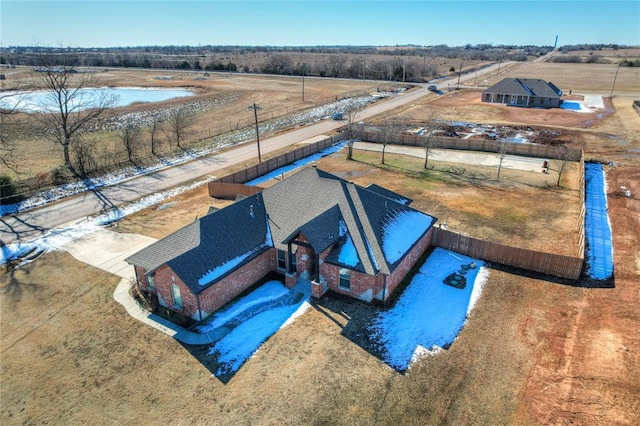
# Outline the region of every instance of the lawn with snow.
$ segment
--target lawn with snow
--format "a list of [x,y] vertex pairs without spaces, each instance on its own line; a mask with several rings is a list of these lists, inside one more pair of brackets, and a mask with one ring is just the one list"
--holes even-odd
[[294,162],[293,163],[279,168],[245,183],[246,185],[255,186],[273,179],[282,177],[284,174],[292,172],[324,157],[337,152],[341,150],[348,142],[344,141],[328,147],[315,154],[309,156]]
[[[481,261],[436,247],[427,259],[394,306],[390,309],[379,314],[374,320],[370,328],[373,341],[377,341],[384,354],[383,361],[399,371],[407,370],[412,363],[421,357],[438,351],[451,345],[464,325],[467,317],[480,295],[488,272]],[[473,262],[477,266],[466,271],[466,286],[462,289],[455,288],[444,283],[445,278]]]
[[612,276],[614,267],[611,226],[608,215],[605,174],[601,164],[593,163],[586,163],[585,168],[585,204],[586,208],[585,221],[586,250],[585,254],[587,266],[585,271],[592,279],[605,280]]
[[206,325],[199,327],[198,331],[203,332],[210,331],[240,317],[244,318],[240,323],[221,339],[211,346],[208,354],[217,356],[218,371],[214,374],[218,377],[225,376],[235,373],[259,348],[268,338],[282,328],[290,323],[310,306],[308,302],[309,292],[305,292],[305,296],[296,302],[289,304],[285,302],[273,305],[265,310],[260,309],[260,305],[268,304],[282,298],[289,293],[302,291],[302,287],[306,285],[310,289],[310,283],[302,283],[290,290],[277,281],[270,281],[236,302],[220,313],[214,316],[212,321]]

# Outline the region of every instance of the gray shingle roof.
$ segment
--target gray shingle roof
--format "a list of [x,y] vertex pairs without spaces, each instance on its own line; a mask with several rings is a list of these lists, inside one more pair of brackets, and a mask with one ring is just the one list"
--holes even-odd
[[[319,253],[335,243],[340,244],[340,222],[344,223],[356,249],[360,262],[354,269],[373,275],[379,272],[390,274],[398,263],[390,264],[386,261],[382,248],[383,226],[390,217],[399,211],[416,211],[396,200],[407,198],[388,190],[381,191],[381,187],[376,186],[372,189],[364,188],[312,167],[303,170],[267,189],[262,193],[268,214],[275,247],[285,251],[288,242],[301,232],[309,241],[315,251]],[[326,259],[332,263],[338,263],[336,251]],[[433,225],[435,219],[431,217]]]
[[147,271],[154,270],[167,263],[193,292],[198,293],[213,283],[202,286],[197,281],[210,270],[242,255],[252,253],[245,261],[250,260],[270,247],[264,243],[267,237],[267,219],[261,194],[256,194],[203,217],[126,259],[127,262],[143,267]]
[[[301,233],[306,237],[317,254],[336,244],[337,248],[346,240],[345,228],[355,247],[359,261],[357,265],[344,265],[371,275],[392,273],[401,260],[392,263],[387,261],[382,248],[384,227],[400,211],[418,212],[398,200],[408,200],[398,194],[375,185],[369,188],[364,188],[313,167],[304,169],[258,194],[238,201],[234,204],[209,214],[126,259],[129,263],[141,266],[150,272],[167,263],[195,294],[215,283],[221,276],[203,286],[197,283],[207,272],[240,256],[249,254],[243,264],[273,246],[282,250]],[[327,257],[327,262],[339,264],[337,249]],[[421,217],[433,224],[437,219],[420,212]],[[268,235],[273,238],[266,244]]]
[[511,78],[506,78],[483,91],[483,94],[503,94],[514,95],[531,96],[553,98],[557,98],[562,95],[562,91],[556,87],[553,83],[545,81],[541,79]]

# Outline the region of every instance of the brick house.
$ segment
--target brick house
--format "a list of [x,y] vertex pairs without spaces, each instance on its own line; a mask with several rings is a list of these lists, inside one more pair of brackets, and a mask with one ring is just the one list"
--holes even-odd
[[562,91],[552,83],[539,79],[513,78],[505,78],[482,92],[481,100],[484,102],[505,104],[515,106],[535,107],[546,108],[559,107],[561,102]]
[[312,294],[318,298],[328,289],[366,301],[387,300],[409,270],[430,245],[432,228],[437,219],[409,207],[411,200],[376,185],[361,187],[311,166],[259,193],[242,199],[227,207],[210,213],[126,259],[135,269],[136,278],[143,292],[157,296],[159,304],[190,318],[201,320],[226,304],[271,272],[281,273],[287,286],[292,287],[299,278],[312,281]]

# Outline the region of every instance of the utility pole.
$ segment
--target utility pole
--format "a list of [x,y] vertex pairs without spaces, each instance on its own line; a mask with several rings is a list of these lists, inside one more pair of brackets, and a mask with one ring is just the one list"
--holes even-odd
[[405,75],[406,63],[406,59],[403,59],[403,74],[402,81],[404,85],[405,82]]
[[462,72],[463,62],[461,62],[461,64],[458,75],[457,88],[459,88],[460,80]]
[[304,63],[301,64],[302,72],[302,101],[304,102],[304,93],[305,75],[305,68],[306,64]]
[[610,96],[611,99],[613,96],[614,89],[618,73],[618,72],[620,68],[620,63],[619,63],[615,73],[612,85]]
[[258,120],[257,111],[261,109],[263,109],[254,103],[253,104],[253,105],[247,108],[254,111],[255,120],[256,136],[257,142],[258,158],[260,164],[261,162],[260,144],[259,135],[259,131]]

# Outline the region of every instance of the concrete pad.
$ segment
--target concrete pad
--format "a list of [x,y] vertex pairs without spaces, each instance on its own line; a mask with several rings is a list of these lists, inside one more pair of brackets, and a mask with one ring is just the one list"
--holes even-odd
[[[491,167],[497,168],[500,163],[500,159],[499,154],[495,153],[471,151],[464,151],[445,149],[432,149],[429,158],[430,160]],[[550,161],[546,159],[510,155],[506,155],[503,160],[502,167],[506,169],[511,169],[532,172],[542,173],[544,161]],[[390,153],[406,155],[424,159],[425,157],[425,147],[419,147],[396,145],[387,145],[386,153]],[[381,152],[383,145],[381,144],[365,142],[355,142],[353,148],[364,150]]]
[[104,229],[99,229],[98,231],[84,235],[63,245],[61,248],[69,253],[78,260],[119,276],[125,278],[129,278],[133,276],[133,267],[124,261],[124,259],[156,241],[156,239],[140,235],[120,233]]

